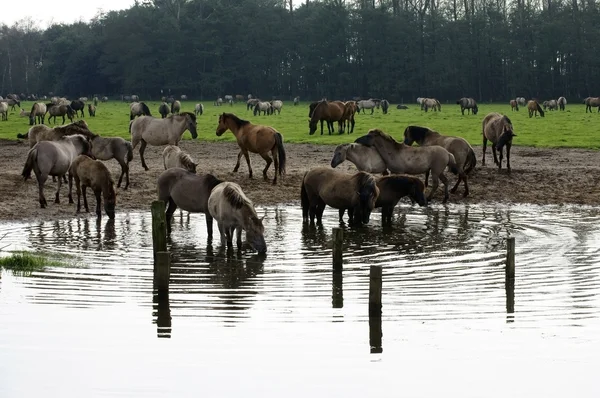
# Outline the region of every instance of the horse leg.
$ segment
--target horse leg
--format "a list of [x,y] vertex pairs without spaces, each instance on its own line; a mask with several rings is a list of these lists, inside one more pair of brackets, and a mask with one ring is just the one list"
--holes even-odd
[[226,244],[228,249],[232,248],[233,244],[232,239],[232,232],[231,228],[225,228],[225,230]]
[[323,135],[323,120],[320,121],[321,129],[321,135]]
[[226,234],[225,229],[222,223],[218,222],[218,227],[220,234],[221,245],[226,244]]
[[62,180],[61,176],[58,176],[57,181],[57,189],[55,195],[55,203],[58,204],[60,203],[59,196],[60,189],[62,184]]
[[249,174],[249,178],[252,178],[252,169],[250,163],[249,155],[248,150],[242,150],[248,166]]
[[89,213],[89,208],[87,198],[87,192],[86,194],[87,189],[87,185],[83,184],[82,185],[82,192],[84,203],[84,207],[87,213],[88,211]]
[[141,139],[141,143],[139,152],[141,160],[142,165],[147,172],[149,170],[148,166],[147,166],[144,158],[144,154],[147,144],[145,140],[143,139]]
[[72,195],[73,177],[73,175],[70,171],[69,174],[68,185],[69,191],[68,196],[69,204],[70,204],[74,203]]
[[273,181],[273,185],[276,185],[277,181],[277,179],[278,173],[281,177],[281,172],[279,169],[279,157],[278,152],[276,147],[271,150],[271,154],[273,159],[274,169],[275,176]]
[[427,199],[428,202],[431,201],[431,200],[439,185],[439,176],[434,173],[432,175],[432,184],[433,184],[429,195]]
[[[263,178],[266,182],[267,179],[268,181],[267,172],[270,166],[273,161],[271,157],[267,154],[261,154],[261,157],[266,161],[266,165],[264,169],[263,170]],[[274,184],[276,183],[277,177],[277,167],[275,167],[275,171]]]
[[208,239],[210,241],[212,241],[213,231],[213,218],[208,211],[205,215],[207,231]]
[[442,172],[439,176],[439,178],[442,182],[444,185],[444,198],[442,203],[446,203],[448,199],[449,196],[448,191],[448,181],[447,177],[443,174],[443,170]]
[[236,239],[237,247],[238,251],[241,251],[242,247],[242,228],[238,226],[235,230],[236,230]]
[[177,208],[177,205],[172,198],[173,197],[169,197],[168,202],[168,206],[166,210],[166,215],[167,229],[167,233],[170,234],[171,230],[171,223],[173,215]]
[[339,211],[339,222],[343,222],[343,218],[345,211],[345,209],[344,208],[340,208]]
[[96,198],[96,210],[97,218],[100,219],[101,219],[102,212],[101,201],[101,193],[102,193],[101,189],[99,189],[94,191]]
[[326,204],[322,201],[321,202],[317,204],[316,214],[317,218],[317,223],[318,225],[322,225],[322,215],[323,215]]
[[315,220],[317,205],[310,204],[309,210],[310,224],[314,226]]
[[125,174],[127,175],[126,180],[126,184],[124,189],[126,190],[129,184],[129,180],[128,175],[129,174],[128,165],[125,161],[124,159],[118,159],[118,161],[121,167],[121,173],[118,182],[117,187],[120,188],[121,186],[122,181],[123,177]]
[[493,143],[492,148],[492,152],[494,160],[494,162],[497,166],[498,165],[498,161],[496,151],[496,147]]
[[428,183],[429,179],[430,170],[428,169],[425,174],[425,179],[424,183],[425,187],[428,187]]
[[47,206],[47,202],[44,195],[43,191],[44,185],[47,179],[47,175],[44,174],[36,175],[38,181],[39,197],[40,208],[44,208]]
[[511,170],[510,163],[510,155],[511,143],[507,143],[506,145],[506,149],[507,167],[507,171],[510,175]]
[[238,153],[236,166],[234,167],[233,172],[237,172],[240,166],[240,162],[243,152],[241,149],[239,153]]
[[500,171],[502,167],[503,153],[503,148],[498,151],[499,153],[499,160],[497,164],[498,166],[499,171]]
[[487,141],[488,141],[484,133],[483,138],[483,153],[482,162],[482,166],[485,166],[485,158],[487,145]]
[[352,207],[348,209],[349,223],[350,225],[354,224],[354,207],[353,209]]

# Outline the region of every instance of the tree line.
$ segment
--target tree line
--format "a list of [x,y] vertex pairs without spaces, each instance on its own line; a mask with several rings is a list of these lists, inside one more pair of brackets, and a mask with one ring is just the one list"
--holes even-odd
[[600,94],[600,45],[596,37],[600,19],[599,6],[595,0],[382,0],[249,0],[155,0],[135,3],[130,9],[99,14],[88,23],[56,24],[40,30],[30,19],[0,29],[0,93],[29,93],[77,96],[137,94],[143,99],[157,99],[162,96],[186,94],[190,98],[213,99],[219,96],[251,93],[264,99],[299,97],[306,100],[323,98],[340,99],[379,97],[393,101],[413,102],[417,96],[435,97],[445,102],[467,96],[482,101],[502,101],[519,96],[543,99],[565,96],[572,101]]

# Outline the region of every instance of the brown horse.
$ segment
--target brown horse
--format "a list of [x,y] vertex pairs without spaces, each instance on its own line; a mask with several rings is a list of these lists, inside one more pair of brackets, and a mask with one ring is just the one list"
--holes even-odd
[[592,107],[598,107],[598,112],[600,112],[600,97],[587,97],[584,101],[584,102],[586,106],[586,113],[587,113],[589,109],[590,114],[592,111]]
[[425,187],[422,181],[415,177],[403,175],[391,175],[378,178],[377,183],[379,190],[379,195],[375,204],[375,208],[382,207],[382,223],[390,223],[393,216],[393,210],[401,198],[408,196],[412,201],[417,203],[421,206],[427,206],[427,201],[424,194]]
[[[503,157],[503,147],[506,146],[507,158],[507,169],[509,174],[511,170],[510,161],[510,151],[512,144],[512,138],[517,135],[515,133],[514,135],[512,123],[508,117],[499,113],[494,112],[487,115],[482,122],[483,138],[483,152],[482,165],[485,165],[485,158],[487,143],[489,139],[492,143],[492,151],[494,159],[494,163],[501,169],[501,164]],[[499,150],[499,161],[496,155],[496,150]]]
[[84,206],[87,213],[89,210],[86,193],[87,187],[91,188],[96,197],[96,210],[97,218],[101,219],[101,205],[102,197],[104,200],[104,209],[107,215],[110,219],[114,219],[115,215],[116,193],[114,187],[114,182],[111,174],[103,162],[92,159],[85,155],[80,155],[72,161],[69,171],[69,203],[73,203],[72,194],[73,177],[75,181],[78,200],[77,205],[77,212],[79,213],[81,209],[81,196],[83,191]]
[[339,218],[342,222],[344,213],[348,208],[350,224],[365,224],[369,222],[370,216],[380,192],[375,179],[370,173],[360,172],[353,174],[341,173],[327,167],[318,167],[310,170],[304,175],[301,187],[301,201],[303,216],[303,222],[308,222],[309,217],[312,225],[316,216],[318,225],[322,224],[322,215],[326,205],[339,209]]
[[[355,124],[355,115],[358,109],[358,107],[355,101],[348,101],[344,103],[344,112],[342,120],[342,132],[346,130],[346,127],[348,128],[348,134],[353,133],[354,128]],[[346,121],[348,125],[346,126]]]
[[415,175],[431,171],[433,180],[433,186],[427,200],[431,200],[439,185],[439,179],[444,183],[444,195],[443,204],[448,200],[448,180],[444,174],[444,170],[448,167],[452,173],[458,174],[465,179],[464,172],[458,168],[454,156],[444,148],[436,145],[432,146],[414,147],[399,142],[389,135],[378,129],[371,129],[368,134],[357,139],[355,142],[364,145],[375,148],[392,173],[407,174]]
[[544,111],[538,102],[534,100],[530,100],[529,102],[528,100],[527,106],[530,118],[534,116],[534,113],[537,118],[537,112],[539,112],[541,117],[545,117],[545,113]]
[[[242,154],[245,157],[249,171],[249,177],[252,178],[252,170],[248,152],[258,153],[267,163],[263,171],[263,178],[267,180],[267,171],[273,161],[274,163],[275,173],[273,181],[273,185],[277,183],[277,175],[282,176],[285,174],[286,162],[286,153],[283,144],[283,136],[273,128],[269,126],[255,125],[246,120],[242,120],[232,113],[223,113],[219,118],[219,123],[216,130],[216,135],[220,136],[228,130],[232,131],[241,150],[238,155],[236,165],[233,172],[237,172],[240,166],[240,161]],[[268,155],[271,151],[272,158]]]
[[511,111],[519,111],[519,109],[518,105],[519,105],[517,101],[513,99],[513,100],[510,101]]
[[[420,146],[428,146],[437,145],[443,147],[454,156],[457,165],[459,169],[464,171],[464,174],[460,174],[455,186],[451,190],[452,193],[456,192],[461,181],[464,181],[465,190],[463,196],[467,196],[469,193],[467,176],[474,168],[476,164],[476,159],[474,151],[470,144],[463,137],[445,136],[437,132],[425,127],[415,126],[408,126],[404,132],[404,144],[411,145],[415,142]],[[426,172],[425,183],[426,187],[428,183],[429,172]]]
[[339,129],[339,133],[343,135],[342,123],[345,112],[345,106],[343,102],[339,101],[320,101],[315,107],[309,122],[309,134],[312,135],[317,131],[317,122],[321,121],[321,136],[323,133],[323,121],[327,121],[330,135],[333,129],[333,123],[338,121]]

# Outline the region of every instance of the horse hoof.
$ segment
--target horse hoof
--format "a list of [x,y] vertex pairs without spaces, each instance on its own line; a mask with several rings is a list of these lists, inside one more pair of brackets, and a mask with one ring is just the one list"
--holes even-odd
[[450,193],[454,193],[452,194],[456,193],[457,189],[458,188],[452,188],[450,191]]

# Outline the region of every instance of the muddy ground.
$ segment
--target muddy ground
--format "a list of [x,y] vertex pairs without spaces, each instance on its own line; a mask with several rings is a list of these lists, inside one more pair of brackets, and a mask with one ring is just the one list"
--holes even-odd
[[[493,165],[492,158],[488,147],[487,166],[481,166],[481,147],[475,147],[478,165],[470,177],[470,196],[462,198],[462,186],[456,194],[451,194],[449,203],[469,203],[492,202],[546,204],[600,204],[600,163],[597,151],[574,149],[541,149],[526,147],[513,147],[511,156],[512,174],[508,176],[505,169],[500,172]],[[298,203],[301,179],[305,171],[313,167],[329,165],[335,147],[330,145],[286,144],[288,157],[287,174],[276,187],[262,179],[263,159],[255,154],[250,154],[255,178],[249,179],[246,165],[243,158],[239,173],[232,173],[239,147],[234,143],[211,143],[186,140],[181,143],[181,148],[191,154],[199,162],[198,171],[213,173],[222,179],[239,183],[250,198],[258,205],[282,203]],[[49,180],[46,184],[45,194],[49,204],[45,210],[39,207],[37,184],[34,177],[23,183],[21,173],[29,148],[26,142],[0,140],[0,221],[62,218],[74,216],[76,207],[67,203],[68,186],[63,184],[60,204],[53,203],[56,184]],[[117,210],[148,210],[152,201],[156,199],[156,180],[163,170],[162,147],[148,147],[145,157],[150,170],[145,172],[141,166],[137,149],[130,167],[131,184],[128,190],[118,189]],[[117,181],[121,168],[115,160],[106,162]],[[344,171],[356,170],[351,163],[346,162],[337,167]],[[443,194],[439,190],[434,199],[441,200]],[[456,177],[449,175],[452,184]],[[88,192],[89,198],[94,204],[92,195]],[[93,203],[91,212],[96,209]]]

